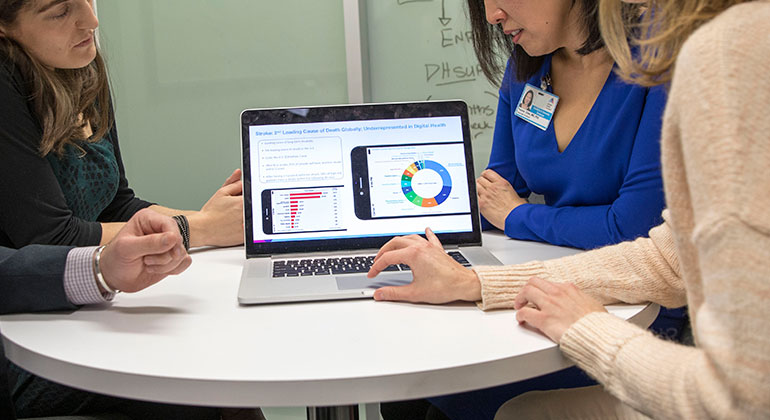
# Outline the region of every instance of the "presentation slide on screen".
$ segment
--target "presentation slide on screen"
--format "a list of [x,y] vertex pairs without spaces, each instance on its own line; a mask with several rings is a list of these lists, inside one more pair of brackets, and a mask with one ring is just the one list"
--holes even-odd
[[[461,117],[428,117],[420,118],[292,124],[249,126],[251,167],[250,176],[254,242],[324,239],[423,233],[426,226],[439,233],[466,232],[472,229],[467,173],[464,155]],[[355,188],[353,179],[368,179],[368,189]],[[366,161],[351,163],[351,153]]]
[[344,230],[340,213],[340,196],[343,188],[337,186],[327,187],[271,190],[269,197],[264,197],[263,200],[270,199],[269,214],[270,220],[269,233],[278,234],[309,232],[339,231]]
[[470,212],[470,202],[468,194],[467,175],[462,142],[449,144],[367,147],[367,153],[371,214],[371,218],[464,213]]

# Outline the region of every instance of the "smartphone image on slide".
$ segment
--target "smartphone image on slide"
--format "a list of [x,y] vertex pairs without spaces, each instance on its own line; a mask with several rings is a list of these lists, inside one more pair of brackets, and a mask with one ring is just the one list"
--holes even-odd
[[354,207],[356,217],[362,220],[386,218],[419,217],[470,213],[470,205],[463,142],[450,142],[446,143],[357,146],[351,152],[351,161]]
[[351,164],[354,204],[354,211],[357,218],[364,220],[371,219],[371,208],[367,159],[367,151],[368,147],[359,146],[352,149],[351,154]]
[[283,234],[330,231],[345,231],[340,213],[340,196],[343,189],[343,185],[314,187],[271,189],[262,190],[261,194],[262,226],[265,234]]

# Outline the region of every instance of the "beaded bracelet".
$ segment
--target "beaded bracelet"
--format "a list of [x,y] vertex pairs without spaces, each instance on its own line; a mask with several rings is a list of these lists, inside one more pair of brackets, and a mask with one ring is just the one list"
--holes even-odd
[[189,251],[190,245],[190,236],[189,223],[187,218],[183,215],[176,215],[171,217],[176,221],[182,237],[184,247],[186,251]]
[[103,289],[109,293],[113,294],[117,294],[121,292],[120,290],[114,289],[108,285],[106,281],[103,276],[100,265],[101,254],[107,245],[103,245],[98,247],[94,253],[93,262],[93,270],[97,280]]

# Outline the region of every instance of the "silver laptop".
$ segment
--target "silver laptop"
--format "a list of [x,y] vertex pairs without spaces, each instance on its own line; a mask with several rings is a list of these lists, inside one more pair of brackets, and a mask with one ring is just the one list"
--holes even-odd
[[462,101],[433,101],[414,103],[398,103],[245,110],[241,115],[246,260],[238,294],[240,304],[256,304],[372,297],[374,289],[387,285],[405,285],[413,280],[408,265],[392,266],[373,279],[366,278],[366,273],[378,248],[397,235],[422,234],[427,226],[436,233],[449,254],[464,265],[499,265],[499,261],[481,245],[481,233],[474,174],[467,106]]

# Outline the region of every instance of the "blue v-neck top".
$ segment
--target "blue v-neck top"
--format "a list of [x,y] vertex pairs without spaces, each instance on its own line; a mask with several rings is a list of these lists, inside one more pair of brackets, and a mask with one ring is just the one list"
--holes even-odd
[[[665,206],[660,165],[660,134],[666,94],[663,87],[648,88],[627,84],[611,72],[592,108],[566,149],[560,154],[552,122],[545,132],[513,114],[526,84],[515,80],[510,61],[502,82],[492,149],[488,167],[507,179],[522,198],[534,193],[545,196],[545,204],[525,204],[517,207],[506,217],[505,234],[513,238],[538,241],[587,249],[608,245],[647,235],[649,229],[662,222],[661,213]],[[541,78],[550,71],[551,59],[549,55],[539,71],[527,83],[541,87]]]

